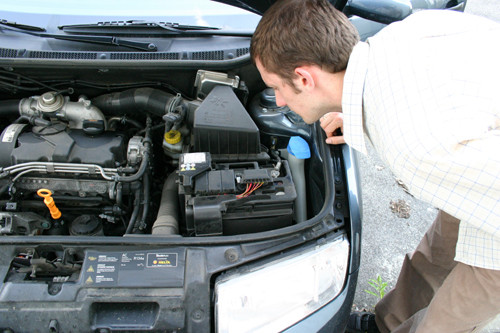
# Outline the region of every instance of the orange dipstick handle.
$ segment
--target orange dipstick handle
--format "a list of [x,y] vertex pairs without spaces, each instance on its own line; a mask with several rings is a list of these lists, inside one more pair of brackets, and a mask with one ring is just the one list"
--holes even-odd
[[40,189],[36,192],[39,196],[44,198],[44,202],[45,204],[48,208],[53,219],[59,219],[62,215],[60,211],[56,206],[54,201],[52,197],[51,198],[52,193],[50,190],[46,189]]

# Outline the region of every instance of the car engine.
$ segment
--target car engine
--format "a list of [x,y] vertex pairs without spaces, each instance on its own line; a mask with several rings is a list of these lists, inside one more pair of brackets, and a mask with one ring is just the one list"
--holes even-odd
[[0,235],[34,235],[117,236],[139,233],[150,233],[154,235],[207,236],[235,235],[266,231],[289,226],[299,221],[298,214],[304,216],[305,198],[297,189],[294,180],[305,177],[295,171],[283,148],[283,141],[293,135],[308,136],[308,126],[289,110],[277,107],[269,90],[263,92],[245,108],[245,90],[238,78],[229,78],[220,73],[198,71],[195,99],[151,87],[140,87],[88,97],[73,90],[47,91],[39,95],[0,102],[0,116],[13,120],[6,124],[0,136]]

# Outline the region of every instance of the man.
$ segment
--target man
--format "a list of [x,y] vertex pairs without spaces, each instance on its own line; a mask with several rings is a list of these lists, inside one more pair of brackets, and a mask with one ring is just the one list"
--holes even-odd
[[[365,154],[365,135],[397,177],[403,180],[413,195],[439,208],[440,212],[414,253],[406,257],[396,287],[377,304],[375,320],[363,313],[351,314],[348,332],[469,332],[482,326],[500,312],[500,105],[498,101],[500,70],[500,26],[484,19],[450,11],[423,11],[412,15],[404,21],[390,25],[366,42],[358,42],[357,32],[347,19],[325,0],[287,0],[278,2],[266,12],[255,32],[251,46],[252,57],[265,83],[275,90],[277,105],[287,105],[308,123],[320,120],[329,144],[346,143]],[[343,136],[333,136],[338,127],[342,129]]]

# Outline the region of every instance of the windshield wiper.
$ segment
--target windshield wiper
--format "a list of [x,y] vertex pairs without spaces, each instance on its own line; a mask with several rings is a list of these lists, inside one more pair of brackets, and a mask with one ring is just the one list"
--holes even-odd
[[2,22],[5,20],[0,20],[0,30],[8,30],[43,38],[51,38],[61,40],[73,41],[97,44],[102,44],[120,46],[141,50],[146,51],[157,51],[157,47],[155,43],[137,41],[120,38],[113,36],[93,36],[71,35],[63,35],[40,32],[36,32],[32,30],[33,27],[21,25],[23,28]]
[[65,32],[76,34],[92,34],[97,35],[102,34],[125,35],[146,35],[150,36],[155,35],[169,35],[196,36],[211,35],[238,36],[247,37],[252,35],[252,32],[240,31],[227,31],[217,27],[190,25],[185,25],[177,23],[133,20],[127,21],[118,21],[100,22],[93,24],[80,24],[59,26],[58,28]]
[[177,23],[134,20],[129,20],[127,21],[114,21],[100,22],[93,24],[79,24],[59,26],[58,28],[66,32],[73,32],[77,33],[94,31],[95,32],[99,32],[104,30],[115,31],[125,30],[129,29],[138,31],[143,30],[145,31],[157,28],[173,33],[177,33],[181,34],[188,31],[193,31],[220,30],[220,28],[214,27],[190,25],[184,25]]
[[0,19],[0,25],[6,26],[23,30],[27,31],[31,31],[42,32],[46,31],[45,29],[40,27],[22,24],[19,24],[15,22],[9,21],[4,19]]

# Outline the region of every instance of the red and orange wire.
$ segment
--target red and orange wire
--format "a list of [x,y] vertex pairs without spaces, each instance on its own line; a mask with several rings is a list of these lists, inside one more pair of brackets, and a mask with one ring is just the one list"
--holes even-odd
[[238,199],[247,197],[256,190],[261,187],[264,183],[265,182],[260,182],[258,183],[248,183],[244,192],[236,196],[237,198]]

